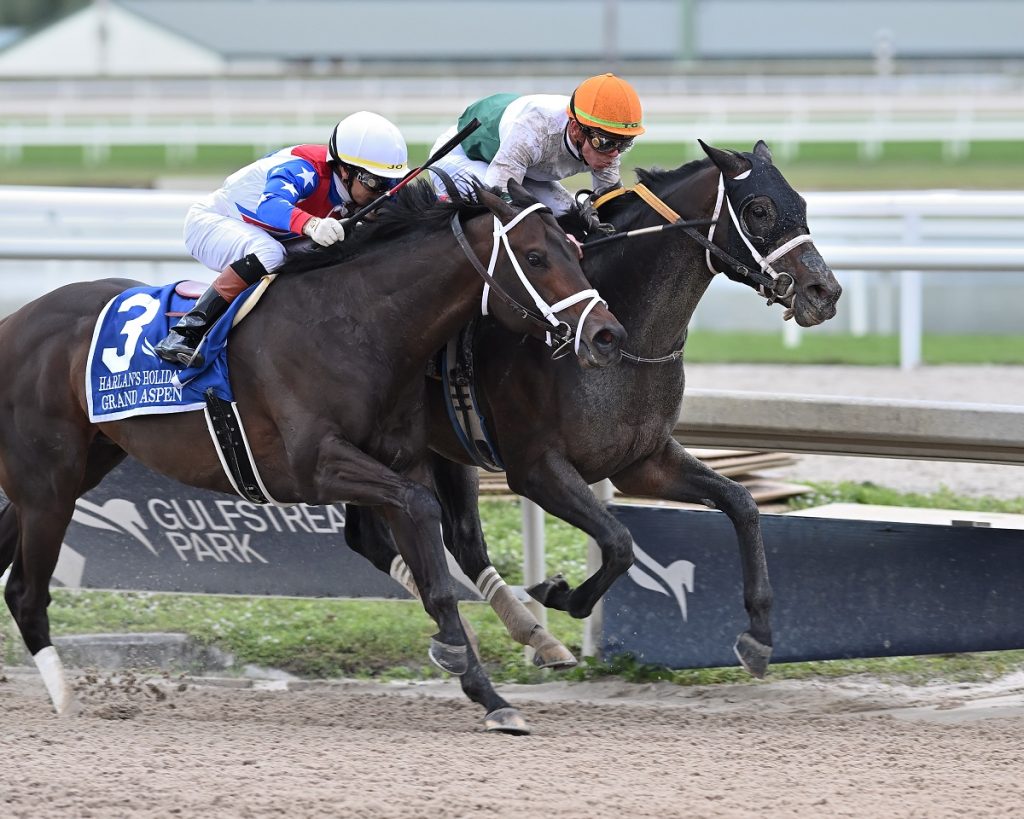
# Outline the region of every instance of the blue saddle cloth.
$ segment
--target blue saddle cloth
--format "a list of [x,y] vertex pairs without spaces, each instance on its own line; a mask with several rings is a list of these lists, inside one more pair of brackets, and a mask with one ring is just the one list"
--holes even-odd
[[176,317],[168,316],[168,312],[186,313],[195,302],[174,293],[175,284],[160,287],[138,287],[127,290],[112,299],[100,314],[94,332],[87,363],[86,386],[90,421],[99,423],[148,414],[163,414],[198,410],[205,406],[204,394],[211,387],[217,396],[227,401],[233,401],[227,362],[227,339],[235,313],[244,302],[247,291],[235,299],[222,317],[208,333],[202,345],[204,366],[183,369],[158,357],[153,347],[165,337]]

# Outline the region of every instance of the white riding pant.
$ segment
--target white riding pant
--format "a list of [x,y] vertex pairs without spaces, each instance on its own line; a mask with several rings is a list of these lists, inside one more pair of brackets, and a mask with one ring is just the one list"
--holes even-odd
[[268,272],[272,272],[283,265],[286,255],[283,245],[261,228],[218,212],[203,201],[192,206],[187,213],[184,225],[184,240],[188,252],[201,263],[219,274],[234,262],[250,254],[255,254]]
[[[469,158],[461,145],[457,145],[452,151],[432,165],[447,173],[453,180],[460,191],[469,192],[472,188],[471,179],[484,180],[490,163]],[[521,184],[539,201],[551,209],[558,216],[565,210],[563,202],[564,196],[555,195],[555,190],[562,191],[562,186],[555,182],[541,181],[524,178]],[[431,150],[431,154],[456,134],[454,126],[442,134],[436,141]],[[440,195],[446,195],[446,190],[442,180],[437,174],[430,174],[436,192]]]

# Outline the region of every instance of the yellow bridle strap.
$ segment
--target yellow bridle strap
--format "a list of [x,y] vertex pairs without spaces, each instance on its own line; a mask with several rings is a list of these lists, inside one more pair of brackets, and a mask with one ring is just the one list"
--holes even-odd
[[594,208],[598,209],[604,204],[620,195],[633,192],[670,223],[673,223],[680,220],[680,216],[670,207],[644,185],[640,183],[632,188],[618,188],[602,196],[592,204]]

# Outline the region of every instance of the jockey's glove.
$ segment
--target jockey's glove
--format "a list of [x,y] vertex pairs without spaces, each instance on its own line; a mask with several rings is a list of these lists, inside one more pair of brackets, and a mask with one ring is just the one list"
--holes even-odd
[[303,227],[302,232],[320,246],[327,247],[345,239],[345,228],[341,221],[330,217],[322,218],[313,217],[307,221]]

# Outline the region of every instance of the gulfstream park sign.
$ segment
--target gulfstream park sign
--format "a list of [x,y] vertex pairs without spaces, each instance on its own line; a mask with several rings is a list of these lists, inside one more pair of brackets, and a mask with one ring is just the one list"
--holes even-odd
[[[1019,590],[1024,587],[1024,553],[1019,531],[763,515],[762,528],[774,593],[774,661],[973,651],[1024,647],[1024,623],[1019,614]],[[77,503],[53,580],[70,587],[223,594],[343,597],[408,597],[402,587],[345,545],[343,506],[260,506],[223,494],[193,489],[157,475],[129,459]],[[733,640],[747,626],[735,534],[727,517],[719,512],[613,505],[612,510],[634,535],[635,564],[605,595],[600,646],[604,656],[628,652],[645,662],[678,667],[734,665]],[[480,599],[463,578],[457,588],[464,598]]]
[[[63,546],[54,579],[58,584],[71,587],[226,594],[350,597],[409,597],[401,586],[348,548],[344,539],[345,513],[344,506],[263,506],[223,494],[192,488],[155,474],[129,458],[98,486],[78,501]],[[459,587],[463,597],[476,598],[476,593]]]

